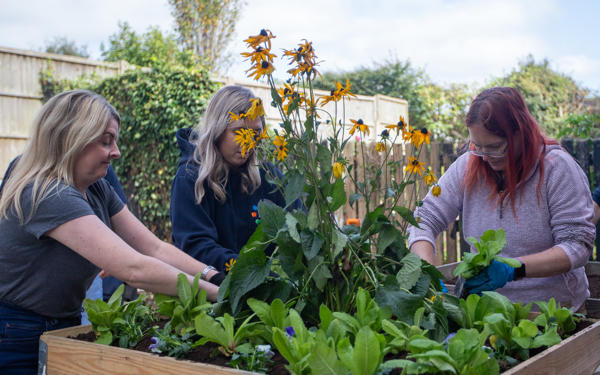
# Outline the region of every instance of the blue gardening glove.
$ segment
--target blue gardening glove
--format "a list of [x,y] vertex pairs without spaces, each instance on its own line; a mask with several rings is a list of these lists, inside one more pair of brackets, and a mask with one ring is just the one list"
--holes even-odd
[[476,294],[480,295],[484,291],[492,291],[502,287],[507,283],[514,280],[514,268],[504,263],[494,260],[489,266],[483,269],[480,273],[469,279],[465,280],[465,286],[468,290],[470,294]]

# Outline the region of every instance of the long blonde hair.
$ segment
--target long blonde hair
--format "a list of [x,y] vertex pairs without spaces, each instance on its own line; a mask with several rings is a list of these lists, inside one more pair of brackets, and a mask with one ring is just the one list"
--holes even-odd
[[[73,90],[57,94],[42,106],[35,119],[31,130],[32,134],[23,153],[13,167],[0,196],[0,218],[6,218],[12,208],[22,224],[28,221],[36,211],[40,203],[54,187],[61,183],[73,185],[74,168],[77,158],[86,146],[100,138],[109,122],[114,119],[120,125],[120,117],[116,110],[100,95],[86,90]],[[31,211],[26,216],[21,205],[21,197],[26,186],[33,182]]]
[[[193,155],[193,161],[199,165],[198,177],[195,184],[195,196],[197,203],[200,203],[205,193],[204,182],[206,181],[218,201],[222,203],[227,199],[225,189],[228,179],[229,166],[218,149],[218,140],[230,124],[230,111],[236,115],[246,112],[251,106],[250,99],[255,98],[254,94],[248,89],[241,86],[225,86],[218,91],[209,102],[206,112],[202,120],[197,126],[191,140],[196,145]],[[261,180],[256,154],[252,153],[242,170],[242,191],[250,195],[260,186]]]

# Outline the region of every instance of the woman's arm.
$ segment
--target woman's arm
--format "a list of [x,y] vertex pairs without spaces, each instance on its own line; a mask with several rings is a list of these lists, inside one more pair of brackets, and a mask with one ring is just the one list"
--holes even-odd
[[[111,218],[111,223],[114,230],[126,243],[141,253],[158,259],[177,268],[191,275],[194,275],[203,271],[207,265],[196,260],[182,251],[158,238],[149,230],[125,207],[122,210]],[[207,281],[218,272],[214,270],[210,270],[207,275]]]
[[416,254],[422,259],[430,263],[430,264],[434,264],[434,248],[432,244],[428,241],[424,240],[418,240],[413,243],[410,248],[411,252]]
[[[177,295],[177,275],[182,272],[175,267],[151,256],[145,255],[136,251],[112,231],[95,215],[87,215],[69,221],[47,232],[46,235],[60,242],[107,272],[135,287],[140,288],[157,293],[161,293],[173,295]],[[218,287],[208,282],[200,281],[200,288],[207,290],[207,296],[209,300],[216,301],[218,291]],[[194,280],[190,274],[186,275],[190,283]]]
[[520,261],[525,264],[525,268],[526,272],[525,277],[547,277],[561,274],[569,271],[571,267],[571,263],[569,258],[563,250],[558,245],[541,252],[524,256],[517,258]]

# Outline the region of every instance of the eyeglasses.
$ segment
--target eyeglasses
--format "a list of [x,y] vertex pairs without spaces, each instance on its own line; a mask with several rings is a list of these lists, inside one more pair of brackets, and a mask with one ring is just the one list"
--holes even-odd
[[501,158],[505,156],[508,145],[508,142],[503,146],[498,147],[494,148],[487,148],[492,150],[490,151],[483,151],[478,147],[469,140],[469,145],[470,153],[476,156],[481,157],[486,156],[490,158]]

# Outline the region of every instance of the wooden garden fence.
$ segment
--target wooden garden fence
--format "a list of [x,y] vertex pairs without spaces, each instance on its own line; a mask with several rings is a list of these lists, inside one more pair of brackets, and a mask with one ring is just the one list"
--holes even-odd
[[[586,174],[590,183],[590,191],[600,184],[600,139],[562,139],[561,144],[575,158]],[[419,154],[419,160],[432,169],[437,177],[441,176],[463,151],[462,145],[449,142],[433,142],[428,146],[423,148]],[[435,261],[436,265],[458,261],[462,253],[469,250],[469,246],[461,234],[459,217],[454,223],[436,239],[436,247],[441,250],[437,252]],[[397,181],[402,180],[403,169],[414,150],[411,145],[395,144],[393,148],[390,158],[399,162],[400,168],[395,171],[383,169],[375,187],[381,192],[372,196],[370,202],[371,210],[384,201],[383,191],[393,178]],[[367,179],[375,177],[362,169],[363,159],[369,165],[382,165],[382,153],[375,152],[374,143],[351,147],[346,147],[345,157],[350,161],[352,178],[363,179],[363,173],[367,174]],[[413,208],[417,200],[424,198],[428,190],[427,185],[419,177],[415,184],[407,187],[398,201],[398,205]],[[354,217],[362,220],[367,212],[365,200],[361,198],[352,204],[346,204],[343,211],[343,221]],[[358,192],[354,190],[352,183],[347,183],[347,197]],[[596,231],[595,249],[600,249],[600,230]],[[591,260],[600,260],[600,251],[594,250]]]

